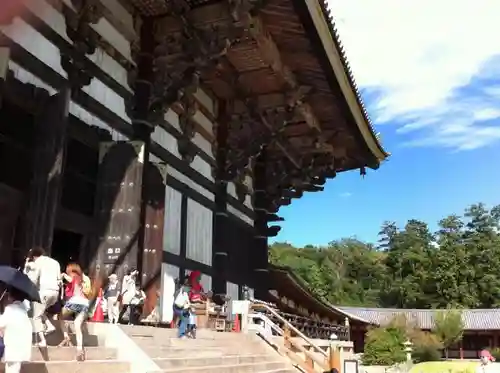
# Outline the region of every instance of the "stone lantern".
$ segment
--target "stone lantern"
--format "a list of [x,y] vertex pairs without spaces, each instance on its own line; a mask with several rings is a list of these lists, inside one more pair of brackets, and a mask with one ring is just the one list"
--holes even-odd
[[250,300],[250,290],[248,286],[246,285],[244,285],[242,289],[242,296],[243,300],[247,301]]
[[405,340],[407,341],[403,343],[404,349],[405,353],[406,351],[406,356],[407,362],[411,362],[412,360],[412,342],[409,340]]

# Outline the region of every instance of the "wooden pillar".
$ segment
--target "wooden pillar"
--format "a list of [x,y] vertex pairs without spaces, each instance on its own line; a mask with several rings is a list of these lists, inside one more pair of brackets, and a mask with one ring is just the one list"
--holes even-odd
[[153,67],[155,42],[154,33],[155,22],[151,19],[144,18],[139,30],[139,42],[136,46],[137,66],[129,75],[129,83],[135,92],[131,101],[127,103],[128,113],[132,120],[133,136],[131,141],[119,141],[108,143],[103,143],[101,147],[98,195],[96,206],[96,216],[98,220],[97,243],[93,246],[98,246],[95,261],[96,270],[104,277],[113,272],[122,277],[127,270],[135,269],[139,271],[139,278],[143,287],[152,282],[149,268],[143,269],[149,266],[149,248],[153,249],[147,231],[147,220],[163,220],[157,214],[148,209],[149,194],[157,194],[156,188],[161,186],[152,184],[151,180],[163,185],[164,194],[163,176],[158,175],[159,169],[149,162],[151,135],[154,128],[151,118],[151,105],[153,93],[154,75]]
[[[155,79],[154,68],[154,51],[156,46],[155,31],[154,33],[155,23],[154,19],[144,18],[140,28],[140,47],[137,60],[137,73],[136,78],[133,84],[134,90],[134,103],[132,115],[132,124],[134,132],[134,139],[143,142],[143,161],[145,166],[142,170],[142,180],[152,180],[155,178],[148,173],[156,172],[149,160],[151,141],[151,134],[154,129],[154,124],[151,120],[151,103],[153,95],[153,88]],[[144,269],[144,255],[147,251],[146,236],[147,203],[149,199],[148,195],[150,191],[153,192],[151,183],[143,182],[141,190],[141,198],[140,207],[138,211],[139,217],[138,245],[137,258],[137,267],[143,285],[146,285],[148,275]]]
[[254,293],[256,299],[267,300],[269,288],[268,263],[268,255],[267,216],[268,200],[266,190],[267,181],[266,175],[267,153],[267,149],[263,148],[256,160],[254,167],[253,179],[254,185],[254,204],[255,218],[254,227],[255,231],[254,246],[252,251],[254,276]]
[[227,200],[227,171],[226,173],[227,157],[228,123],[226,103],[222,101],[219,106],[219,116],[217,126],[216,141],[217,139],[215,181],[216,186],[215,199],[215,210],[213,222],[213,243],[212,247],[213,253],[213,282],[212,286],[214,295],[226,295],[227,291],[228,249],[226,245],[227,239],[226,239],[228,223]]

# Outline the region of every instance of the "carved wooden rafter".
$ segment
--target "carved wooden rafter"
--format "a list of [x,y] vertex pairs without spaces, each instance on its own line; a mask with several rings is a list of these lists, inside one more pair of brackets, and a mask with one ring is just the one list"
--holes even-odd
[[[185,0],[173,0],[168,3],[168,17],[164,17],[155,21],[156,23],[155,38],[158,44],[155,51],[155,61],[156,79],[154,87],[155,93],[155,99],[151,106],[154,111],[165,112],[175,102],[180,100],[182,95],[194,93],[199,88],[200,77],[205,71],[213,69],[221,58],[225,55],[232,44],[238,42],[243,32],[242,28],[234,23],[230,23],[222,25],[213,24],[207,25],[200,25],[193,22],[192,15],[197,10],[191,10],[189,3]],[[183,88],[189,85],[192,87],[191,92],[186,92]],[[233,8],[235,4],[228,4],[227,11]]]
[[183,135],[178,141],[178,150],[183,159],[190,163],[192,162],[196,154],[193,150],[194,149],[190,144],[196,132],[196,124],[194,120],[194,116],[198,109],[198,105],[197,101],[194,97],[198,84],[198,77],[194,76],[195,83],[187,87],[186,88],[181,96],[180,103],[182,110],[179,116],[179,125]]
[[[244,37],[250,37],[255,41],[260,53],[262,59],[273,71],[278,78],[286,85],[287,105],[299,113],[310,128],[315,129],[319,134],[321,131],[320,122],[314,113],[310,105],[306,102],[307,98],[311,91],[310,87],[302,86],[290,68],[283,62],[279,49],[259,17],[252,15],[258,7],[263,5],[261,3],[247,0],[237,0],[229,2],[233,5],[229,14],[220,3],[201,7],[193,10],[190,18],[194,26],[209,25],[215,24],[220,25],[227,21],[230,16],[232,20],[232,24],[236,24],[246,31]],[[180,25],[176,25],[171,19],[169,23],[171,30],[179,29]],[[318,140],[323,141],[320,135]]]
[[[230,2],[231,6],[230,10],[220,3],[201,7],[189,12],[189,19],[193,28],[201,29],[211,27],[215,30],[225,29],[227,34],[228,27],[238,39],[243,36],[255,39],[264,60],[275,73],[283,82],[286,88],[284,104],[287,111],[298,113],[314,132],[318,142],[324,142],[320,130],[319,121],[313,113],[311,107],[304,101],[310,92],[310,88],[300,85],[292,72],[283,64],[279,50],[269,34],[265,30],[260,20],[250,15],[250,10],[256,8],[256,2],[239,0]],[[162,21],[162,27],[163,33],[181,33],[185,27],[183,22],[169,16]],[[300,155],[295,157],[290,154],[294,148],[288,143],[283,144],[279,141],[274,144],[282,150],[296,167],[300,169]],[[238,84],[237,74],[227,77],[228,69],[224,68],[220,77],[233,87]],[[243,91],[243,87],[238,87],[239,96],[247,97],[248,93]],[[260,118],[257,120],[262,123],[272,131],[267,121]],[[255,120],[261,115],[254,110],[251,113]],[[225,60],[227,68],[229,64]],[[238,32],[234,33],[235,28]]]
[[61,52],[61,64],[68,75],[68,81],[71,87],[78,88],[89,85],[92,79],[92,75],[85,69],[87,56],[95,53],[97,45],[96,33],[92,29],[90,25],[95,24],[103,17],[104,11],[102,3],[98,0],[71,0],[75,12],[61,4],[60,8],[65,18],[66,28],[66,33],[73,42],[74,53],[70,56]]
[[[286,126],[292,118],[293,113],[284,109],[268,110],[265,112],[261,112],[253,105],[249,105],[251,112],[251,118],[255,120],[266,121],[271,129],[266,133],[256,136],[251,143],[240,146],[233,146],[230,157],[230,161],[227,167],[227,175],[231,177],[249,165],[253,159],[259,155],[264,147],[284,141],[282,135]],[[235,115],[232,119],[239,121],[244,121],[243,117],[239,115]]]
[[248,11],[241,11],[238,15],[238,20],[246,25],[249,34],[255,41],[261,57],[266,64],[271,68],[278,78],[282,80],[286,87],[288,102],[288,106],[300,113],[307,125],[321,133],[320,121],[318,120],[309,104],[304,101],[310,90],[300,85],[295,75],[289,67],[283,62],[279,49],[259,17],[254,16]]
[[[179,103],[180,110],[179,119],[183,137],[178,141],[180,155],[190,163],[196,154],[194,148],[190,145],[195,133],[196,124],[193,119],[198,108],[197,101],[194,96],[200,85],[200,78],[204,73],[213,69],[227,52],[231,45],[238,42],[243,32],[242,27],[234,22],[221,25],[214,24],[202,26],[194,24],[192,20],[193,11],[186,0],[174,0],[168,3],[168,16],[155,20],[155,39],[156,43],[154,63],[155,76],[152,89],[153,93],[150,105],[150,114],[149,121],[153,124],[163,121],[165,112],[174,104]],[[227,4],[227,12],[238,12],[240,7],[251,8],[257,3],[233,1]]]
[[[228,84],[235,90],[238,100],[244,103],[244,112],[233,116],[238,120],[243,120],[243,118],[249,118],[253,121],[262,124],[270,132],[273,142],[288,159],[297,169],[301,168],[301,155],[297,153],[294,147],[288,140],[283,137],[282,132],[287,123],[286,121],[281,121],[277,123],[278,127],[276,128],[269,117],[260,108],[256,97],[252,97],[239,82],[238,74],[228,61],[223,59],[217,67],[217,77]],[[290,113],[289,110],[284,113]],[[266,143],[261,144],[266,146]]]
[[235,189],[237,197],[240,202],[244,202],[246,198],[246,195],[249,194],[249,189],[247,185],[246,184],[246,180],[247,172],[244,171],[246,170],[243,170],[239,172],[234,180]]

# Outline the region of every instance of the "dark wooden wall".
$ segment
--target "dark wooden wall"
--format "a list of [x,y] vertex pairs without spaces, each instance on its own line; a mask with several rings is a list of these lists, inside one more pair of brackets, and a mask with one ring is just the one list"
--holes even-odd
[[227,245],[228,255],[228,281],[241,285],[246,285],[253,287],[254,283],[253,276],[253,267],[252,250],[254,238],[254,228],[237,218],[235,219],[227,219],[226,238],[225,245]]

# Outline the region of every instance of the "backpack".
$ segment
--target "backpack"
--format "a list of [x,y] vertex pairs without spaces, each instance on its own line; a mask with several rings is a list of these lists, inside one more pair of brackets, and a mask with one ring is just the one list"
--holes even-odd
[[82,290],[83,294],[88,298],[91,297],[92,293],[92,286],[90,278],[87,275],[83,274],[82,277],[82,284],[81,282]]

